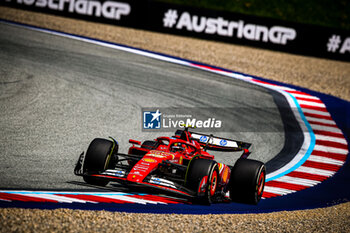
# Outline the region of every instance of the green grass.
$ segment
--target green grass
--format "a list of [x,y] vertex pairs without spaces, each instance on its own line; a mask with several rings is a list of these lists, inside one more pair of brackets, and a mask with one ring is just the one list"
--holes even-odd
[[303,23],[350,30],[350,0],[157,0],[155,1],[171,3],[188,6],[218,10],[221,10],[251,15],[273,18],[292,22]]

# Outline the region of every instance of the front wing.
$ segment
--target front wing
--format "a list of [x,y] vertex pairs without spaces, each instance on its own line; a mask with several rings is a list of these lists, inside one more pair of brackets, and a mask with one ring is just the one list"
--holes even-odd
[[127,180],[128,171],[123,170],[109,169],[105,171],[97,174],[81,174],[82,176],[87,175],[101,178],[106,179],[112,182],[117,182],[127,186],[134,187],[140,187],[156,189],[162,191],[188,197],[191,198],[195,197],[195,192],[192,191],[172,181],[166,179],[153,176],[148,176],[141,182],[136,182]]
[[83,152],[79,157],[79,158],[74,170],[75,175],[82,176],[92,176],[101,178],[106,179],[112,182],[117,182],[122,184],[126,186],[135,187],[135,186],[155,189],[166,192],[176,194],[190,198],[195,197],[196,193],[177,183],[166,179],[153,176],[149,175],[141,182],[136,182],[127,180],[127,178],[129,171],[125,169],[108,169],[105,171],[97,173],[86,173],[83,171],[83,167],[85,156]]

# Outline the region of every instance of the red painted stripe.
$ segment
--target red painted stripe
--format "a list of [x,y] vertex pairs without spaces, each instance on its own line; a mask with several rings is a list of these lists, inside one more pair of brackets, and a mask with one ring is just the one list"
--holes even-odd
[[312,96],[308,94],[303,92],[290,90],[287,90],[287,92],[293,94],[297,94],[310,96]]
[[0,198],[2,198],[14,201],[28,201],[28,199],[21,195],[14,194],[2,193],[0,194]]
[[326,170],[331,171],[338,171],[340,167],[339,165],[330,164],[318,162],[312,161],[308,161],[308,160],[301,166],[304,166],[314,168]]
[[329,177],[327,176],[319,175],[307,173],[305,172],[294,171],[292,172],[287,174],[287,176],[306,179],[317,181],[322,181],[327,179]]
[[333,153],[321,151],[314,150],[311,154],[312,155],[324,157],[334,159],[336,160],[345,161],[347,156],[343,154]]
[[11,198],[3,196],[1,192],[0,195],[0,201],[4,201],[2,200],[7,201],[12,201]]
[[321,100],[317,99],[312,99],[300,97],[294,97],[298,100],[307,101],[317,103],[323,103]]
[[314,133],[317,134],[325,136],[328,136],[340,138],[344,139],[344,138],[343,134],[339,133],[326,131],[322,130],[313,130]]
[[317,145],[320,145],[332,147],[336,148],[343,149],[347,150],[348,148],[349,147],[345,144],[337,142],[322,140],[317,139],[316,142]]
[[325,126],[331,127],[338,128],[337,125],[333,124],[331,124],[320,122],[309,120],[307,121],[311,124],[313,124]]
[[300,104],[300,107],[303,108],[315,110],[323,112],[328,112],[328,110],[326,108],[322,107],[308,105],[304,104]]
[[332,116],[326,116],[317,114],[304,112],[304,115],[307,116],[316,118],[330,120],[334,120],[330,117]]
[[58,201],[47,199],[35,197],[28,196],[24,195],[8,193],[0,193],[0,198],[2,198],[14,201],[32,202],[52,202],[57,203]]
[[129,203],[134,203],[128,201],[115,199],[111,198],[102,197],[98,195],[92,195],[76,194],[78,195],[70,194],[56,194],[61,196],[68,197],[78,199],[86,201],[91,201],[101,203],[118,203],[122,204]]
[[[255,79],[253,79],[253,81],[258,83],[270,85],[274,86],[278,86],[274,84],[273,84],[263,81]],[[282,86],[281,85],[281,87],[282,87]]]
[[207,66],[198,64],[194,64],[192,63],[191,65],[198,67],[207,69],[217,71],[225,71],[221,69],[220,69]]
[[276,181],[270,181],[266,183],[266,186],[282,188],[290,190],[294,190],[297,191],[302,190],[308,188],[308,186],[301,185],[297,184],[293,184],[284,182]]
[[264,191],[262,197],[266,198],[270,198],[274,197],[281,196],[280,194],[271,193],[267,192]]

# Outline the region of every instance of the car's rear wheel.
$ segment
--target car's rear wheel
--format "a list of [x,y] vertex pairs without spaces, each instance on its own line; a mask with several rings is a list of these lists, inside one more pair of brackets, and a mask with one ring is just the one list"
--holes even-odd
[[[111,166],[111,162],[113,154],[118,150],[117,146],[111,141],[105,139],[95,138],[90,144],[86,153],[83,168],[84,173],[91,174],[97,174],[107,169]],[[87,175],[83,177],[84,181],[90,184],[95,185],[104,186],[108,184],[108,180],[98,177]]]
[[219,180],[219,176],[218,165],[216,161],[206,159],[202,159],[198,158],[199,159],[194,159],[190,162],[187,175],[186,186],[197,193],[196,201],[202,204],[212,204],[215,200],[215,193],[218,186]]
[[232,169],[231,173],[230,182],[230,197],[232,201],[245,203],[250,204],[257,204],[261,199],[263,192],[265,184],[266,170],[264,163],[255,160],[245,159],[239,158]]

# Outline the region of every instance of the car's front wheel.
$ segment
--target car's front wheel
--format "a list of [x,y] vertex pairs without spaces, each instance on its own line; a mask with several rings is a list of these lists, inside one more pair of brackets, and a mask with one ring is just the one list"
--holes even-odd
[[[102,172],[110,167],[110,164],[112,159],[113,153],[118,150],[117,146],[111,141],[105,139],[95,138],[90,144],[86,153],[83,168],[84,174],[96,174]],[[93,176],[87,175],[83,177],[84,181],[90,184],[95,185],[104,186],[108,184],[108,180]]]
[[239,158],[236,162],[233,168],[232,168],[229,186],[230,186],[230,197],[232,201],[245,203],[250,204],[257,204],[261,199],[263,192],[265,184],[266,170],[264,163],[255,160]]

